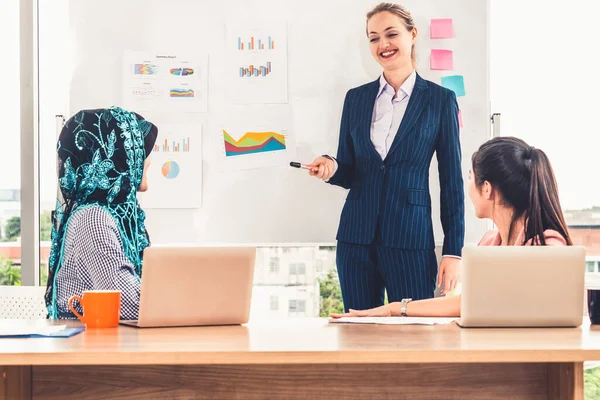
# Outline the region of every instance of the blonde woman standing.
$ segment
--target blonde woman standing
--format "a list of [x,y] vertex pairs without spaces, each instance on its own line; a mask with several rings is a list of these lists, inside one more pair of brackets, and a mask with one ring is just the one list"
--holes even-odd
[[[347,91],[344,103],[337,156],[321,156],[313,162],[310,174],[335,185],[350,189],[342,213],[338,230],[337,265],[345,309],[369,309],[383,304],[386,289],[390,303],[406,298],[421,299],[433,297],[435,287],[443,282],[443,294],[453,289],[458,281],[458,270],[464,239],[464,197],[459,136],[458,107],[454,92],[424,79],[417,73],[414,46],[419,34],[409,10],[395,3],[381,3],[367,14],[367,35],[372,55],[384,70],[378,80]],[[443,258],[438,272],[432,223],[429,184],[429,167],[435,152],[439,163],[441,220],[444,231]]]

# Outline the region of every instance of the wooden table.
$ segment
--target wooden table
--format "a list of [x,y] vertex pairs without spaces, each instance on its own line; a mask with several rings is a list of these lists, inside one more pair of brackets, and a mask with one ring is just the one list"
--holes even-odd
[[455,324],[435,326],[363,325],[330,324],[319,319],[256,321],[244,326],[153,329],[118,328],[103,330],[90,330],[69,339],[0,339],[1,399],[204,399],[508,399],[583,399],[583,360],[600,360],[600,328],[590,327],[588,321],[581,328],[529,329],[461,329]]

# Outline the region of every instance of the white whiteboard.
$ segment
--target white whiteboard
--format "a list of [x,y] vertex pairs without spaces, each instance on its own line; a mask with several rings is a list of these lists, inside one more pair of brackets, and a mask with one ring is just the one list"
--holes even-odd
[[[287,243],[333,243],[346,191],[309,177],[304,170],[281,167],[222,173],[216,168],[221,144],[216,133],[225,119],[234,118],[229,111],[232,105],[228,78],[224,73],[226,60],[225,47],[226,24],[234,20],[285,20],[288,27],[288,96],[297,148],[297,161],[309,162],[319,155],[336,153],[342,103],[347,89],[375,80],[381,73],[380,66],[371,58],[365,33],[365,13],[377,3],[363,0],[271,0],[249,1],[180,0],[175,2],[163,0],[70,0],[70,22],[74,63],[70,94],[70,114],[82,109],[122,105],[123,55],[128,50],[155,52],[160,51],[207,54],[209,58],[208,113],[187,115],[177,122],[203,124],[202,208],[193,210],[147,210],[147,225],[154,243],[175,242],[280,244]],[[486,222],[476,219],[466,190],[471,154],[490,136],[488,66],[488,0],[408,0],[401,2],[413,13],[419,33],[417,42],[418,72],[426,79],[439,83],[443,75],[464,75],[466,96],[458,98],[464,124],[461,132],[466,203],[466,242],[477,242],[486,229]],[[454,50],[454,71],[429,71],[429,51],[435,48]],[[430,177],[436,243],[444,241],[439,217],[439,184],[434,156]],[[429,22],[431,18],[453,18],[455,39],[434,40],[429,38]],[[154,122],[173,122],[167,114],[147,117]]]

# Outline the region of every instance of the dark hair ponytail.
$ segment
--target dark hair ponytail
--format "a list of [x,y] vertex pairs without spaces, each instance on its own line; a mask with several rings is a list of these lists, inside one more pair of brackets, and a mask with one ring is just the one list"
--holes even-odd
[[549,229],[557,231],[564,238],[568,245],[572,245],[560,204],[556,180],[549,159],[543,151],[530,146],[522,140],[514,137],[497,137],[485,143],[473,154],[472,163],[476,186],[480,187],[485,181],[489,181],[493,188],[498,191],[503,202],[512,207],[514,211],[509,234],[509,242],[514,235],[513,227],[516,220],[523,216],[525,221],[525,234],[524,243],[532,239],[532,245],[545,245],[544,231]]
[[549,160],[546,154],[542,151],[530,146],[528,157],[530,162],[531,175],[530,180],[529,206],[525,214],[525,236],[526,240],[533,239],[533,245],[546,245],[545,241],[543,231],[547,229],[551,229],[560,233],[565,239],[568,245],[572,244],[559,200],[557,183]]

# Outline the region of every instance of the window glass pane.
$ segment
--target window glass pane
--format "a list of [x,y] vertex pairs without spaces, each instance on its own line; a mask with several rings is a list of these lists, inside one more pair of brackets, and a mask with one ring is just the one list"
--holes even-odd
[[586,268],[587,272],[595,272],[595,262],[593,261],[586,261]]
[[[528,0],[526,7],[518,0],[491,0],[491,78],[492,112],[501,113],[501,135],[517,136],[546,153],[551,161],[558,183],[561,203],[574,244],[586,246],[588,257],[600,255],[600,187],[597,183],[597,165],[595,161],[600,142],[597,116],[600,105],[597,94],[600,90],[600,81],[597,77],[596,50],[599,38],[597,20],[600,10],[600,1],[576,0],[568,2],[568,14],[563,7],[558,7],[543,0]],[[567,32],[563,27],[567,15],[577,15],[576,21],[569,22]]]
[[42,286],[46,284],[52,224],[51,219],[51,213],[55,206],[57,190],[56,161],[56,138],[61,125],[57,123],[56,115],[64,115],[67,119],[69,86],[71,76],[69,22],[69,0],[39,0],[39,7],[39,112],[40,180],[40,279]]
[[[303,246],[305,247],[281,247],[259,248],[257,252],[251,314],[252,320],[264,318],[294,318],[328,316],[330,312],[339,312],[343,310],[341,293],[336,271],[335,256],[335,247]],[[277,273],[272,272],[272,265],[278,265]]]
[[[306,273],[306,264],[304,263],[299,263],[298,266],[298,272],[296,272],[300,275],[305,275]],[[315,267],[316,269],[316,266]]]
[[273,273],[278,273],[279,271],[279,258],[275,257],[272,257],[270,263],[270,272]]
[[270,309],[271,311],[275,311],[279,309],[279,297],[277,296],[271,296],[270,301]]
[[298,302],[297,311],[303,313],[305,312],[306,306],[306,300],[299,300]]
[[0,210],[0,285],[21,285],[21,255],[20,234],[21,230],[20,169],[20,75],[19,0],[2,0],[0,4],[0,50],[2,57],[0,64],[0,107],[3,116],[2,141],[0,148]]

